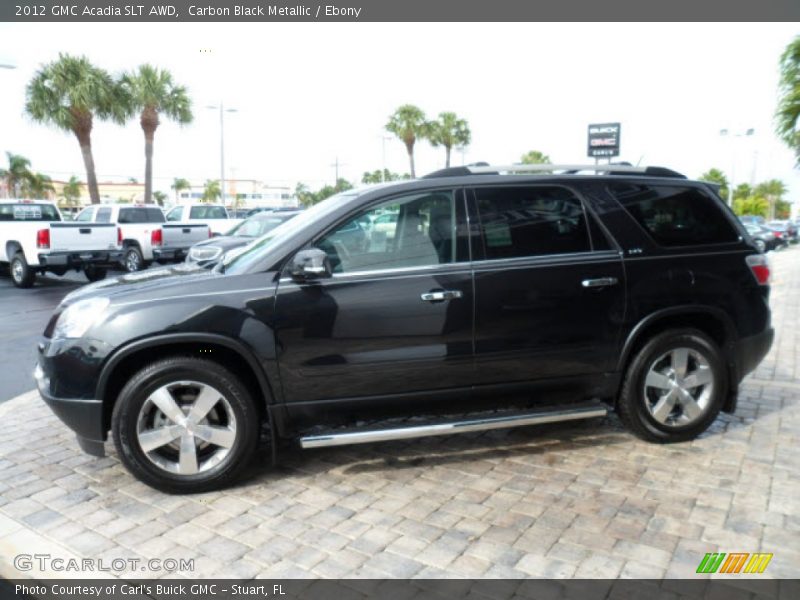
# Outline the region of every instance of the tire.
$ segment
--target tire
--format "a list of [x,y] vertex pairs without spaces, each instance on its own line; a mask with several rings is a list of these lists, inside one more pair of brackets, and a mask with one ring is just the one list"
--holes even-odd
[[105,279],[108,270],[104,267],[90,266],[84,267],[84,274],[89,282],[94,282],[99,281]]
[[[728,387],[728,376],[725,362],[715,342],[702,332],[691,329],[665,331],[649,340],[634,357],[627,370],[617,407],[620,418],[627,428],[641,439],[657,443],[675,443],[693,439],[705,431],[717,417],[724,403]],[[692,387],[693,383],[707,380],[706,384]],[[685,379],[680,373],[682,363]]]
[[122,264],[124,270],[130,273],[136,272],[142,270],[144,267],[144,262],[142,254],[140,250],[137,246],[129,246],[124,253]]
[[36,274],[34,270],[30,268],[22,252],[17,252],[13,257],[10,266],[10,272],[12,280],[15,286],[19,288],[29,288],[33,286],[35,280]]
[[[155,362],[136,373],[122,389],[113,410],[112,429],[116,449],[124,465],[137,479],[158,490],[169,493],[195,493],[219,489],[232,483],[248,464],[257,446],[260,429],[259,413],[249,392],[231,372],[215,362],[187,357],[174,357]],[[195,407],[200,417],[191,417]],[[174,419],[166,416],[171,408]],[[212,436],[215,441],[205,441]]]

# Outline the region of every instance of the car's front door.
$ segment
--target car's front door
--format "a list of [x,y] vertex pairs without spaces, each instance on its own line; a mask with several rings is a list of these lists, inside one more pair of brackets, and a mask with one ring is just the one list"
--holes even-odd
[[[284,275],[277,290],[275,333],[283,395],[288,407],[340,399],[354,399],[364,406],[381,397],[452,388],[469,388],[472,370],[473,294],[465,220],[465,205],[462,190],[440,189],[390,198],[350,216],[312,243],[330,256],[333,277],[300,283]],[[395,215],[380,227],[373,226],[382,215]]]
[[507,186],[475,188],[472,209],[480,222],[474,257],[476,308],[476,377],[479,384],[493,384],[538,381],[554,378],[575,378],[598,375],[609,370],[615,359],[620,327],[625,308],[625,290],[624,273],[620,256],[580,199],[567,188],[549,185]]

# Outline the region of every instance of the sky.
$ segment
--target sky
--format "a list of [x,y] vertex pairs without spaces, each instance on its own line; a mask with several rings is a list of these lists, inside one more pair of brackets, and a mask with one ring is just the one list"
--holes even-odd
[[[635,164],[667,166],[694,178],[714,166],[738,183],[780,178],[790,186],[789,200],[800,199],[800,173],[794,169],[794,156],[773,134],[780,52],[800,31],[798,24],[549,23],[439,24],[398,23],[42,24],[0,24],[0,63],[16,64],[16,70],[0,69],[0,149],[29,157],[33,168],[57,179],[86,176],[75,137],[32,122],[24,113],[25,86],[39,67],[64,53],[86,55],[93,63],[115,74],[147,62],[169,70],[192,97],[195,119],[185,128],[163,120],[155,136],[154,187],[167,192],[175,176],[198,182],[220,178],[219,113],[207,106],[223,104],[237,111],[225,115],[225,178],[252,179],[290,187],[300,180],[315,188],[334,181],[337,158],[340,176],[357,182],[364,172],[386,167],[397,172],[409,171],[404,145],[383,130],[390,114],[403,103],[416,104],[430,117],[449,110],[468,120],[473,141],[464,154],[454,151],[453,163],[482,161],[510,165],[531,149],[543,151],[556,163],[591,163],[586,153],[588,123],[621,122],[621,159]],[[97,122],[93,134],[94,159],[100,181],[144,180],[144,139],[137,119],[123,126]],[[443,167],[445,150],[417,142],[417,175]],[[719,135],[723,127],[735,134],[753,128],[753,137]]]

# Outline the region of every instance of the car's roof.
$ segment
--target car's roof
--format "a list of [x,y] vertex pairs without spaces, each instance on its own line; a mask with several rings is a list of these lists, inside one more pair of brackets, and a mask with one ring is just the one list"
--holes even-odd
[[45,199],[22,199],[8,198],[0,199],[0,204],[46,204],[56,206],[56,204],[54,201]]

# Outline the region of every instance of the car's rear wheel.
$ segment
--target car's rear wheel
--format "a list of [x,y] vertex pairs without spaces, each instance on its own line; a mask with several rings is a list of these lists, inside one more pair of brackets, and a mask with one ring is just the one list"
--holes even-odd
[[34,283],[36,274],[34,270],[30,268],[22,252],[17,252],[13,257],[10,264],[10,272],[14,285],[20,288],[30,288]]
[[231,372],[214,362],[186,357],[175,357],[155,362],[135,374],[122,390],[113,411],[112,428],[116,447],[122,461],[135,477],[155,488],[170,493],[193,493],[217,489],[231,483],[246,466],[256,447],[260,428],[258,411],[250,394]]
[[630,430],[643,439],[654,442],[664,443],[685,441],[695,438],[707,429],[719,414],[727,391],[728,382],[727,371],[721,352],[713,340],[699,330],[686,329],[663,332],[647,342],[635,356],[629,365],[618,404],[619,417]]
[[139,248],[135,246],[129,246],[126,250],[123,259],[123,265],[126,271],[130,273],[140,271],[144,266],[144,262],[142,254]]

